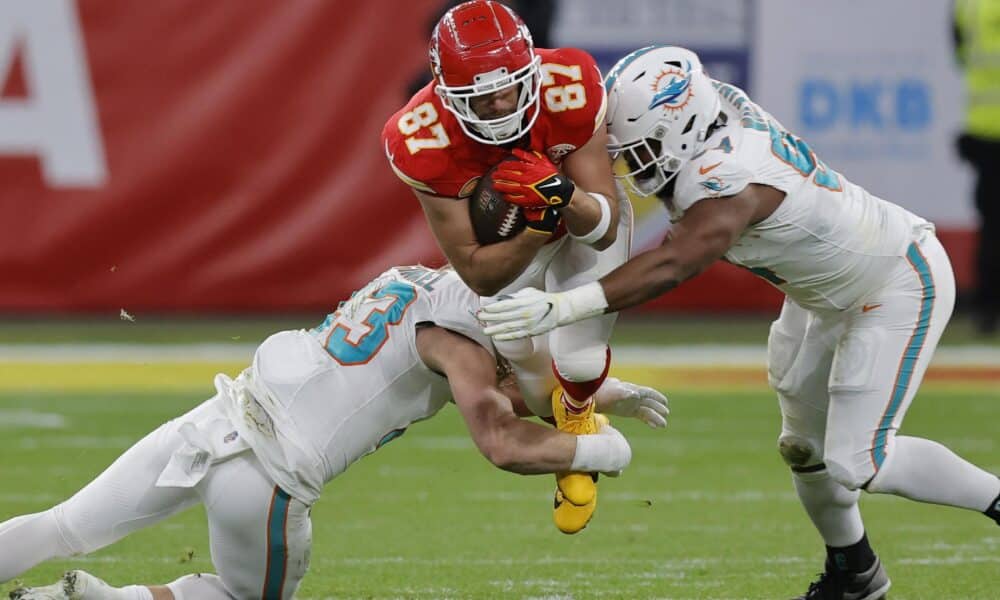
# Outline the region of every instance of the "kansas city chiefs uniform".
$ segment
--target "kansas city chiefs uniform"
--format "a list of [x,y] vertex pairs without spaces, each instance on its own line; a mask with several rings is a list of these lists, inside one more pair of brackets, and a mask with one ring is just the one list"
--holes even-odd
[[[479,143],[465,135],[455,116],[444,107],[432,81],[416,94],[405,107],[390,117],[382,131],[382,140],[386,154],[395,173],[406,183],[415,189],[433,195],[464,198],[470,195],[477,180],[484,172],[510,154],[510,146],[497,146]],[[571,48],[535,50],[541,58],[540,114],[530,130],[518,144],[546,154],[557,166],[565,155],[587,143],[598,128],[603,126],[606,98],[600,73],[592,57],[584,51]]]

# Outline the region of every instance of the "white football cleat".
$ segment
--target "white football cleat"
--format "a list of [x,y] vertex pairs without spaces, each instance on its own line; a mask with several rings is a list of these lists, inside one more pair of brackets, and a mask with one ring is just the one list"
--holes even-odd
[[9,593],[10,600],[67,600],[68,596],[65,594],[62,582],[41,587],[23,588],[18,588]]
[[19,588],[10,593],[10,600],[92,600],[85,597],[88,589],[100,590],[101,586],[108,586],[102,580],[82,570],[73,570],[65,573],[59,582],[47,586],[30,588]]

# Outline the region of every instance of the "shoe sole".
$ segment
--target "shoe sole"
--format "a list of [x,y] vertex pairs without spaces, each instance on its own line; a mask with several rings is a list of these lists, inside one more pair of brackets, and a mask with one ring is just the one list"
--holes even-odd
[[76,571],[69,571],[63,574],[63,589],[64,593],[68,599],[74,598],[76,593],[77,579],[77,575]]
[[576,505],[568,501],[563,498],[561,492],[557,489],[554,500],[553,519],[558,530],[565,534],[571,535],[577,533],[587,527],[593,515],[596,505],[596,497],[589,503],[582,506]]

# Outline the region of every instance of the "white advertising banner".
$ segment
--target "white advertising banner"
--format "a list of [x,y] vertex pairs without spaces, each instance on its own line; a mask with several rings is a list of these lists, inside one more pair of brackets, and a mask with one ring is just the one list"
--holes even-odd
[[748,40],[750,32],[747,28],[753,7],[751,0],[619,0],[612,2],[605,0],[564,0],[559,5],[552,31],[558,44],[600,47],[630,45],[641,46],[658,43],[688,46],[744,46]]
[[751,55],[750,83],[754,99],[806,142],[832,168],[881,197],[904,206],[944,227],[973,227],[977,222],[971,195],[972,173],[957,157],[954,140],[962,124],[964,97],[961,76],[955,61],[951,36],[951,2],[947,0],[902,0],[815,2],[796,0],[765,0],[757,3],[756,28]]
[[572,46],[586,49],[596,58],[602,70],[606,70],[620,58],[634,49],[653,44],[676,45],[691,48],[701,55],[702,61],[715,77],[744,86],[749,68],[748,51],[751,41],[754,4],[753,0],[619,0],[612,2],[605,0],[572,0],[560,2],[553,25],[553,38],[558,46]]

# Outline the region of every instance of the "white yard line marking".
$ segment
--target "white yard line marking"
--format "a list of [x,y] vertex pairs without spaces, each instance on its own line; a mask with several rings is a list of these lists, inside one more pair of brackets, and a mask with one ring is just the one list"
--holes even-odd
[[28,410],[0,410],[0,429],[19,429],[23,428],[46,429],[62,429],[67,427],[67,420],[62,415],[51,413],[45,413]]
[[[556,565],[608,565],[608,558],[603,556],[595,557],[554,556],[516,558],[512,557],[496,558],[423,558],[408,556],[380,556],[376,557],[363,557],[343,558],[313,557],[316,564],[326,566],[340,565],[345,566],[360,566],[402,564],[410,566],[430,566],[434,567],[447,566],[514,566],[527,565],[531,566]],[[704,568],[724,561],[719,558],[694,558],[671,560],[630,558],[628,564],[645,567],[654,566],[658,568],[676,570],[698,568]],[[724,562],[757,563],[757,558],[738,559],[733,557],[727,557]]]
[[[731,493],[705,490],[676,490],[663,492],[645,493],[621,492],[602,492],[601,497],[607,501],[637,503],[651,502],[655,503],[688,502],[699,502],[750,503],[797,502],[797,495],[792,491],[780,492],[753,490],[743,490]],[[546,500],[551,496],[551,492],[526,492],[498,491],[480,492],[471,491],[460,494],[465,501],[497,502],[540,502]]]
[[44,437],[27,436],[19,438],[17,448],[34,450],[40,448],[51,449],[115,449],[124,450],[136,442],[138,438],[130,436],[66,436],[49,434]]
[[65,499],[54,494],[44,493],[25,494],[23,493],[0,493],[0,502],[7,503],[25,503],[32,504],[47,503],[51,504],[59,501]]
[[956,565],[965,565],[975,563],[995,563],[1000,564],[1000,556],[982,555],[965,555],[939,557],[900,558],[893,562],[903,564],[929,566]]

